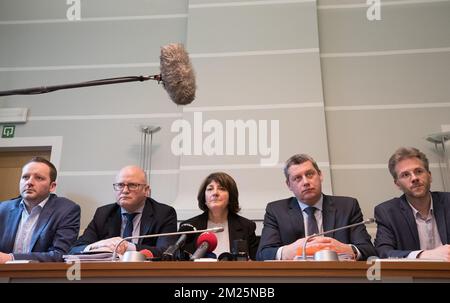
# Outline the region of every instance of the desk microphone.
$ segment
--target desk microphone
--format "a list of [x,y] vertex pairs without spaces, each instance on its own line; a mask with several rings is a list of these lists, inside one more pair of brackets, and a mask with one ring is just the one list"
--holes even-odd
[[[171,245],[166,249],[162,255],[162,260],[165,261],[172,261],[176,259],[175,255],[178,250],[183,247],[186,242],[189,242],[193,239],[189,239],[189,236],[193,237],[193,235],[182,234],[179,238],[176,243]],[[179,230],[180,232],[189,231],[196,231],[196,229],[193,225],[189,224],[184,224],[180,226]]]
[[116,261],[117,253],[117,249],[122,242],[133,239],[137,239],[150,238],[165,236],[175,236],[187,234],[195,234],[199,233],[210,232],[215,233],[224,231],[224,227],[213,227],[215,228],[211,228],[202,230],[183,231],[168,233],[154,234],[150,235],[132,236],[123,238],[122,240],[118,242],[113,251],[112,260],[112,261]]
[[138,252],[145,256],[146,260],[151,260],[153,257],[154,259],[154,257],[153,253],[149,250],[148,249],[145,249],[141,250]]
[[218,242],[217,238],[214,233],[208,232],[204,232],[198,237],[196,242],[197,246],[197,249],[194,253],[190,258],[191,261],[201,258],[206,255],[204,254],[211,253],[217,246],[217,242]]
[[225,252],[221,253],[217,258],[219,261],[235,261],[235,258],[233,254],[229,252]]
[[338,231],[350,228],[361,225],[370,224],[371,224],[375,222],[375,219],[373,218],[369,218],[369,219],[356,223],[338,228],[322,232],[323,233],[317,233],[306,237],[305,241],[303,245],[302,258],[304,260],[306,260],[306,248],[308,241],[316,237],[324,235]]

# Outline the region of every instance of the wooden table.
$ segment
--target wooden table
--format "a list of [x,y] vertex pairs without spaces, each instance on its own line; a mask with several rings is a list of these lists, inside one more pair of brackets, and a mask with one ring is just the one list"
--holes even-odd
[[76,264],[56,263],[0,264],[0,282],[152,282],[175,283],[184,282],[203,283],[207,282],[254,283],[263,282],[267,283],[328,282],[364,282],[368,283],[381,282],[450,282],[450,262],[408,262],[400,261],[368,263],[360,261],[356,262],[343,261],[339,262],[295,261],[275,261],[271,262],[149,262],[127,263],[116,262],[100,263],[81,263]]

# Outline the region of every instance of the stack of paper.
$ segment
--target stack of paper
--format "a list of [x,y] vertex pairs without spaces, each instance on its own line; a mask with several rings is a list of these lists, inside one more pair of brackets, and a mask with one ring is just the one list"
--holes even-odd
[[113,261],[112,259],[113,253],[109,251],[90,251],[88,252],[84,252],[79,254],[71,255],[64,255],[63,257],[66,263],[67,262],[108,262]]

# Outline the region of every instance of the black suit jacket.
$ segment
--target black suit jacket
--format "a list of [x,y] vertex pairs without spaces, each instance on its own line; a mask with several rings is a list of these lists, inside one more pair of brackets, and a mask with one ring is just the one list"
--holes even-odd
[[[120,236],[122,218],[120,206],[116,203],[112,203],[101,207],[96,210],[94,217],[85,230],[83,234],[76,242],[70,252],[72,254],[81,252],[88,245],[101,240]],[[177,228],[177,218],[175,210],[173,207],[160,203],[150,198],[146,198],[145,204],[141,218],[140,235],[146,235],[163,233],[176,232]],[[150,250],[155,257],[159,257],[166,248],[174,242],[175,237],[157,237],[153,238],[139,239],[137,246],[137,250],[146,249]]]
[[[302,212],[297,200],[294,196],[290,198],[276,201],[267,204],[262,233],[257,255],[257,260],[272,260],[276,258],[277,250],[282,246],[290,244],[301,238],[305,237],[304,222]],[[350,197],[344,197],[323,195],[323,207],[322,214],[324,231],[330,230],[363,221],[363,216],[357,200]],[[334,238],[343,243],[355,245],[360,251],[362,259],[366,259],[370,256],[377,255],[372,243],[371,238],[363,224],[359,226],[335,232],[326,236]]]
[[[76,240],[79,232],[80,222],[80,207],[71,200],[51,194],[40,214],[31,241],[31,253],[17,254],[13,254],[16,260],[30,259],[45,262],[63,261],[62,256],[68,252],[71,246]],[[12,253],[18,229],[22,214],[22,209],[19,205],[22,199],[21,197],[0,203],[0,252],[8,253]]]
[[[420,250],[420,244],[417,227],[413,212],[406,199],[405,195],[382,203],[375,207],[375,218],[377,222],[377,232],[375,240],[375,246],[380,257],[384,258],[391,257],[403,258],[408,256],[409,253],[416,250]],[[433,206],[433,210],[442,244],[450,244],[450,193],[440,192],[432,192]]]
[[[230,245],[230,252],[231,252],[233,241],[239,239],[246,240],[248,245],[249,257],[255,261],[256,252],[258,247],[258,240],[255,233],[256,228],[256,224],[252,221],[239,215],[233,213],[229,213],[228,218],[229,239]],[[208,213],[204,212],[204,213],[195,217],[189,219],[181,223],[180,226],[183,224],[191,224],[199,230],[207,228]],[[198,236],[193,239],[184,246],[184,250],[192,254],[196,249],[195,244]]]

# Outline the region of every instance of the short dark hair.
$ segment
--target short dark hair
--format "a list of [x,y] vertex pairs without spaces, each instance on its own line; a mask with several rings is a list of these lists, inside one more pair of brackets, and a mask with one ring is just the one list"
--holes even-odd
[[395,170],[395,166],[401,161],[405,159],[413,158],[417,158],[422,161],[423,164],[425,169],[429,172],[429,162],[425,154],[420,151],[416,148],[412,147],[399,147],[390,158],[388,163],[388,167],[390,172],[394,179],[395,181],[398,178],[397,174]]
[[51,182],[57,181],[56,180],[57,176],[57,172],[56,168],[51,162],[46,159],[42,157],[37,156],[30,159],[24,166],[30,163],[36,162],[37,163],[42,163],[46,165],[50,168],[50,178]]
[[283,170],[287,181],[288,179],[289,181],[289,175],[288,171],[291,165],[298,165],[303,163],[309,161],[311,162],[313,166],[320,175],[321,171],[318,166],[315,160],[310,156],[306,154],[296,154],[292,156],[286,161],[286,162]]
[[199,208],[205,212],[209,211],[206,205],[205,192],[208,185],[213,181],[217,182],[219,184],[227,190],[229,195],[228,210],[233,213],[238,213],[240,210],[239,203],[238,199],[239,195],[238,189],[235,180],[231,176],[223,172],[215,172],[206,177],[206,178],[202,183],[199,189],[197,199]]

